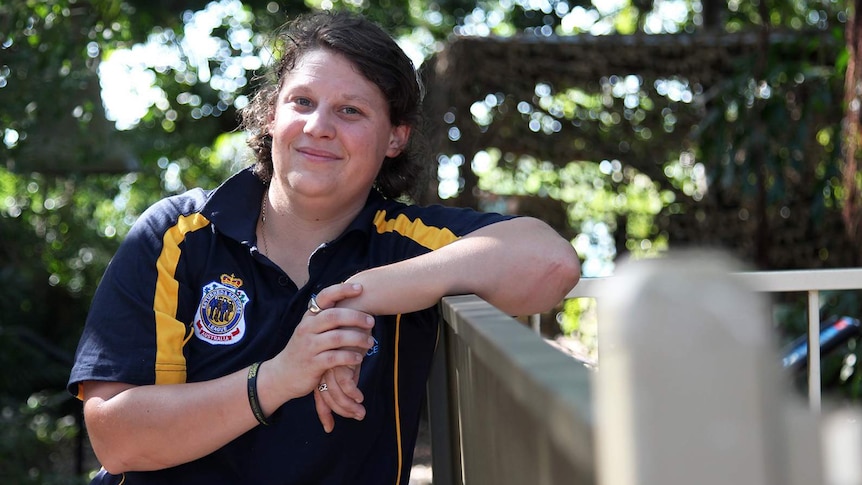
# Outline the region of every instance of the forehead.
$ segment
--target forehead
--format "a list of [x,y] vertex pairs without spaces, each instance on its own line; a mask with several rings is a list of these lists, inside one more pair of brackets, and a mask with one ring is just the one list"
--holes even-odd
[[305,52],[298,56],[292,67],[284,72],[281,79],[282,85],[290,83],[292,84],[316,80],[325,81],[336,81],[342,79],[355,83],[368,84],[375,88],[375,84],[363,75],[355,63],[343,54],[324,48],[317,48]]
[[350,98],[363,98],[370,102],[382,104],[381,108],[385,109],[390,104],[380,87],[365,76],[354,62],[344,55],[335,51],[321,47],[307,51],[298,57],[292,67],[283,74],[279,91],[283,93],[299,89],[304,90],[315,91],[320,94]]

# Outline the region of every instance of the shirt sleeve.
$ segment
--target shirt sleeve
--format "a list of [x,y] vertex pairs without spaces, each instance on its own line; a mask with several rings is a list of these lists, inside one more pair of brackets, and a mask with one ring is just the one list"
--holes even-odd
[[182,382],[185,376],[185,361],[182,355],[182,346],[190,324],[179,321],[177,314],[177,303],[180,293],[186,290],[176,277],[176,270],[181,253],[180,246],[186,233],[205,226],[209,223],[199,214],[184,215],[176,200],[166,199],[147,210],[134,225],[107,268],[95,294],[79,344],[67,388],[73,394],[82,399],[79,383],[89,380],[120,382],[141,385],[158,383],[158,375],[168,375],[167,381]]

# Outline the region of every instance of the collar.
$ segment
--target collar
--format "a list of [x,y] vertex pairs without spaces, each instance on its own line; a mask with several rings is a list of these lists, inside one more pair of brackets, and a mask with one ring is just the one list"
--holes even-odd
[[200,212],[223,234],[242,243],[252,245],[256,238],[255,233],[257,219],[260,215],[261,203],[266,186],[253,172],[253,167],[249,167],[231,176],[218,187],[209,193],[209,197]]

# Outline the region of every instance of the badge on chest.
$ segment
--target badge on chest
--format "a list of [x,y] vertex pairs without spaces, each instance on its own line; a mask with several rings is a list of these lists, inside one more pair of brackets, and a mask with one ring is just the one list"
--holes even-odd
[[232,275],[222,274],[220,280],[211,282],[202,288],[202,296],[194,323],[194,331],[197,338],[214,345],[230,345],[239,342],[245,334],[245,326],[244,311],[249,299],[245,292],[240,289],[244,281]]

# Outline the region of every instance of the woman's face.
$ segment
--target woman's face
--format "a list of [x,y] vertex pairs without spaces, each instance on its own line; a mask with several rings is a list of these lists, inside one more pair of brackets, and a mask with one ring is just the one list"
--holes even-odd
[[392,126],[389,116],[389,104],[378,87],[359,73],[346,57],[325,49],[317,49],[300,56],[293,70],[285,75],[282,86],[277,96],[273,118],[268,126],[272,135],[273,182],[283,184],[286,191],[312,198],[333,197],[348,203],[363,203],[381,167],[384,157],[398,156],[409,135],[409,126]]

